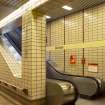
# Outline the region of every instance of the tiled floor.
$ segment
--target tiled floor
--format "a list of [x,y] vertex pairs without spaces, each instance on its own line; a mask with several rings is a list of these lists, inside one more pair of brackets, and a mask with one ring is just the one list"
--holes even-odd
[[[103,98],[102,98],[95,100],[89,100],[79,99],[76,104],[77,105],[105,105],[105,97]],[[0,105],[17,105],[15,104],[14,104],[2,96],[0,96]],[[21,104],[16,104],[19,105]]]

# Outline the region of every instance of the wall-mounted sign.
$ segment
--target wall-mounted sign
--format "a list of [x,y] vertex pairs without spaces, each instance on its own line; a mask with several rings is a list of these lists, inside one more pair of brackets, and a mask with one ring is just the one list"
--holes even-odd
[[98,64],[88,64],[88,71],[91,72],[97,73],[98,71]]
[[70,64],[76,64],[76,55],[71,55],[70,58]]

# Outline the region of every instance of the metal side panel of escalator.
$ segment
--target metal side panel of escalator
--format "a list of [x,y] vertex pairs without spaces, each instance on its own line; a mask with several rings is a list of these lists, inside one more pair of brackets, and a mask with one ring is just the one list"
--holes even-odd
[[50,105],[75,105],[76,100],[77,98],[76,99],[77,96],[74,85],[72,83],[62,80],[51,79],[47,79],[47,104]]

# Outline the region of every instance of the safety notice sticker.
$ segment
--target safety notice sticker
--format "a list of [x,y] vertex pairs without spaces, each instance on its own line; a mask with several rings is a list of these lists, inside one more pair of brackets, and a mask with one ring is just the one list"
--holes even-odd
[[91,72],[97,73],[98,71],[98,64],[88,64],[88,71]]

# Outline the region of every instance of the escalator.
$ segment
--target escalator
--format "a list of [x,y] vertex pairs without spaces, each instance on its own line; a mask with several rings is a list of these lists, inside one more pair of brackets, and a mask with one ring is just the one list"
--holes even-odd
[[[58,70],[54,64],[50,61],[47,61],[47,78],[50,79],[60,80],[64,80],[71,83],[72,82],[75,86],[74,85],[76,92],[78,90],[81,97],[86,98],[95,98],[97,96],[102,95],[100,94],[104,93],[105,89],[105,82],[99,79],[91,77],[87,77],[79,76],[64,74],[60,72],[58,72]],[[13,31],[15,32],[9,32],[4,34],[4,37],[8,39],[8,40],[11,44],[16,50],[20,55],[21,57],[21,38],[22,40],[21,35],[22,37],[21,33],[22,31],[21,27],[18,27],[18,28]],[[77,87],[77,90],[76,89]],[[76,93],[77,95],[77,92]]]
[[21,40],[22,38],[21,35],[22,37],[21,32],[22,32],[21,29],[22,31],[21,27],[19,27],[13,31],[11,31],[7,33],[4,34],[4,35],[15,49],[16,49],[16,50],[21,56]]
[[96,98],[98,96],[102,95],[105,91],[105,82],[99,79],[91,77],[86,77],[80,76],[70,75],[59,72],[59,70],[55,68],[55,67],[51,61],[47,61],[47,78],[54,79],[61,79],[69,81],[75,84],[79,93],[82,98],[86,98],[91,99]]
[[[75,85],[71,82],[67,80],[63,80],[62,78],[58,78],[53,79],[47,79],[47,98],[46,98],[49,105],[56,105],[57,102],[57,105],[74,105],[78,97],[78,92]],[[12,55],[19,55],[15,57],[18,57],[20,62],[21,62],[21,59],[20,58],[22,54],[20,53],[22,52],[21,45],[21,38],[22,40],[21,35],[22,37],[21,32],[22,32],[21,27],[18,27],[18,28],[10,32],[6,33],[2,35],[0,41],[1,39],[1,42],[5,43],[5,46],[7,46],[7,51],[8,50],[9,50],[8,48],[12,48],[12,51],[11,53],[15,53]],[[14,47],[15,50],[13,50]]]
[[[78,95],[78,91],[80,95],[80,96],[84,98],[94,98],[101,95],[103,92],[104,94],[105,88],[105,82],[99,79],[91,77],[86,77],[80,76],[70,75],[59,72],[58,73],[58,68],[57,70],[51,61],[47,61],[47,77],[48,79],[52,79],[56,80],[69,82],[73,84],[75,92],[75,99],[73,100],[76,100]],[[14,32],[9,32],[4,34],[4,38],[5,36],[11,44],[21,56],[21,31],[22,33],[21,27],[18,27],[18,28],[13,31]]]

